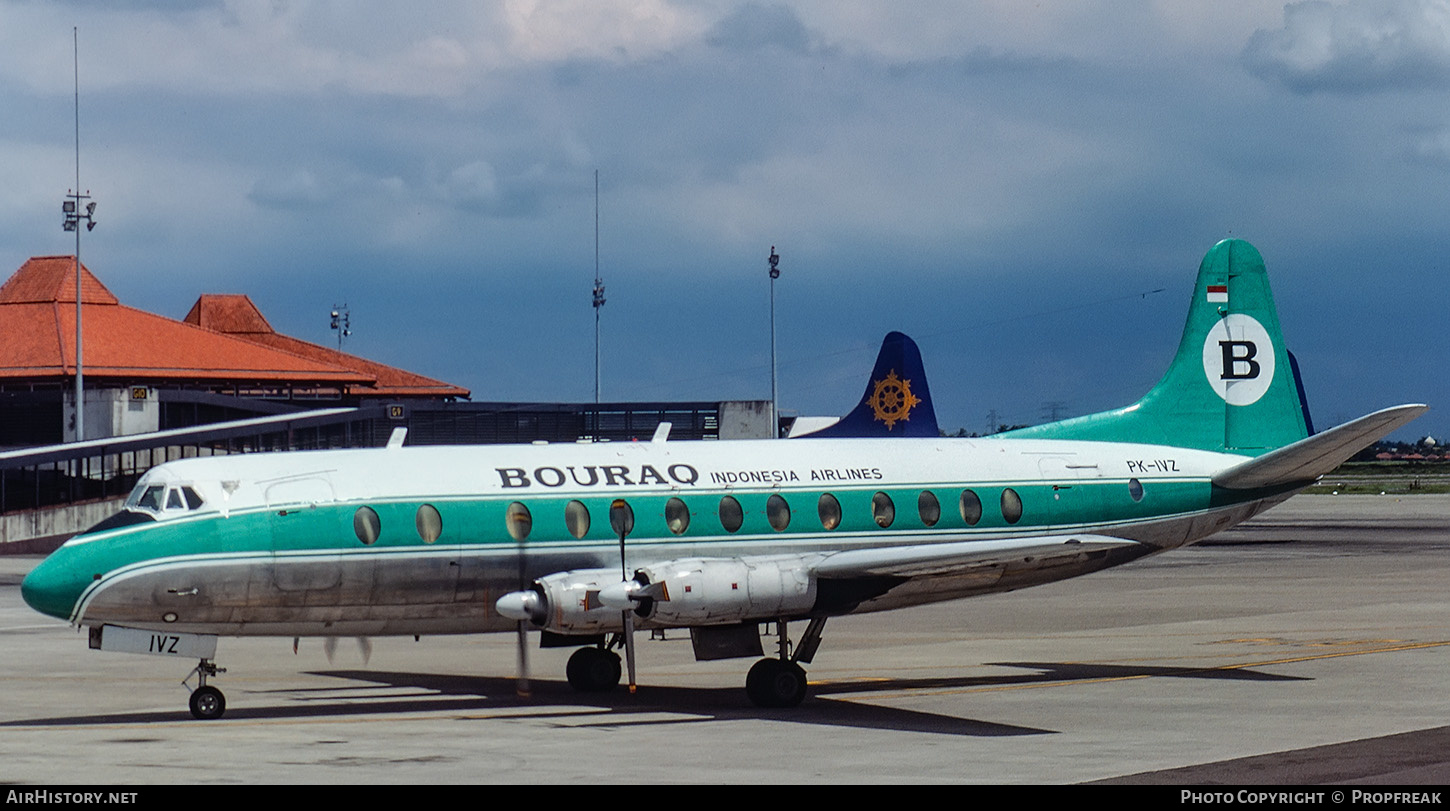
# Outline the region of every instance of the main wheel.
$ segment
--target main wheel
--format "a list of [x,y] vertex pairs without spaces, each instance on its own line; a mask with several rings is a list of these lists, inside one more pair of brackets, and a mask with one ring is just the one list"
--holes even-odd
[[567,664],[566,672],[569,683],[577,690],[583,692],[602,692],[611,690],[619,685],[622,673],[620,656],[610,651],[596,647],[584,647],[572,654]]
[[211,686],[202,686],[192,692],[189,703],[191,713],[196,718],[202,720],[213,720],[219,718],[224,714],[226,705],[225,698],[220,690]]
[[805,671],[796,663],[779,659],[766,658],[756,663],[748,673],[746,683],[747,695],[756,706],[771,708],[785,708],[797,706],[803,701],[807,691],[807,679]]

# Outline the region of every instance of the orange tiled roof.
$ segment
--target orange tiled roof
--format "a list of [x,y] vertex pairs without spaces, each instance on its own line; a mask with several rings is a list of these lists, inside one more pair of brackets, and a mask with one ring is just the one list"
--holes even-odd
[[354,388],[352,393],[377,396],[402,396],[469,397],[469,390],[312,343],[278,333],[271,327],[247,295],[203,294],[185,317],[187,322],[314,361],[353,369],[374,379],[373,384]]
[[[295,355],[118,304],[116,297],[82,266],[82,303],[84,330],[85,373],[89,376],[123,378],[129,381],[172,379],[232,384],[347,387],[374,384],[374,377],[358,370]],[[42,379],[72,376],[75,370],[74,258],[70,257],[36,257],[26,262],[0,289],[0,379]]]

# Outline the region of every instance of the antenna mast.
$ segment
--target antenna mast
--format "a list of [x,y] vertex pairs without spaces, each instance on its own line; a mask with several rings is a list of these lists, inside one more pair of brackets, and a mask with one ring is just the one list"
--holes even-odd
[[595,314],[595,373],[594,396],[596,404],[600,402],[600,310],[605,303],[604,292],[605,288],[600,275],[599,252],[599,173],[596,168],[595,175],[595,260],[596,270],[593,289],[593,299],[592,304]]

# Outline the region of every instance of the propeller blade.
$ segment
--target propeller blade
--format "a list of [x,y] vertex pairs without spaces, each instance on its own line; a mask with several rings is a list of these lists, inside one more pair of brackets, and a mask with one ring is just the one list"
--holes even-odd
[[333,662],[335,655],[338,641],[336,637],[327,637],[324,641],[324,651],[329,664]]
[[372,644],[369,637],[357,637],[357,641],[362,659],[363,664],[366,666],[369,662],[372,651]]
[[626,659],[628,674],[628,689],[631,694],[635,693],[637,688],[633,614],[632,610],[623,610],[624,635]]
[[531,690],[529,676],[529,665],[527,631],[527,621],[521,619],[518,623],[517,640],[517,664],[518,676],[516,686],[516,692],[519,698],[526,699],[531,696]]

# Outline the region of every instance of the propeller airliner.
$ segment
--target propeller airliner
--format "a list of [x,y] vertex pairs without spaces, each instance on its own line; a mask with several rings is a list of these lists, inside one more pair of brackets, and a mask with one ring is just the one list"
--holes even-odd
[[[34,609],[87,629],[92,648],[181,656],[198,662],[190,709],[197,718],[220,718],[226,701],[214,684],[218,637],[325,637],[515,632],[523,661],[528,630],[538,629],[544,646],[578,646],[567,665],[568,682],[584,692],[618,688],[623,649],[633,690],[636,629],[688,628],[697,658],[761,657],[746,677],[747,696],[760,707],[795,707],[807,694],[806,674],[829,618],[1012,590],[1094,572],[1192,543],[1282,502],[1363,448],[1426,411],[1423,405],[1398,405],[1316,434],[1280,330],[1261,255],[1247,242],[1230,239],[1213,246],[1201,264],[1181,344],[1165,376],[1140,401],[1123,408],[981,438],[940,437],[917,347],[899,332],[888,335],[860,405],[830,428],[799,439],[671,443],[666,424],[649,442],[449,447],[408,447],[254,454],[179,460],[145,473],[119,513],[67,541],[23,579],[23,597]],[[774,651],[764,654],[762,625]]]

